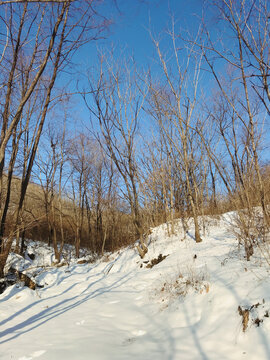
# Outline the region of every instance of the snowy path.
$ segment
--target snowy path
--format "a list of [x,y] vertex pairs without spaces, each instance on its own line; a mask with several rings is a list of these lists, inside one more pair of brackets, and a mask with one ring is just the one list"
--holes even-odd
[[[125,359],[139,356],[138,350],[141,346],[141,354],[144,354],[146,341],[150,353],[155,352],[160,356],[170,357],[166,349],[166,344],[161,343],[165,340],[170,341],[169,335],[160,322],[156,322],[144,304],[144,289],[149,284],[142,282],[138,283],[135,279],[136,272],[126,272],[120,276],[118,274],[106,275],[98,273],[92,275],[87,266],[80,266],[70,277],[59,283],[58,287],[47,288],[43,295],[43,290],[39,291],[41,298],[36,299],[37,295],[26,288],[12,297],[12,293],[2,298],[2,305],[8,305],[8,298],[14,298],[10,306],[4,310],[10,314],[1,324],[0,342],[1,346],[1,358],[10,359],[29,359],[37,357],[52,359],[82,359],[91,358],[91,354],[98,354],[96,359]],[[139,340],[139,348],[133,346]]]
[[[227,238],[227,228],[215,228],[202,244],[196,244],[189,239],[181,242],[177,237],[166,238],[163,230],[159,227],[147,255],[149,259],[156,257],[159,253],[170,254],[166,259],[151,269],[140,268],[141,262],[133,248],[114,255],[109,262],[100,262],[96,264],[71,265],[70,267],[52,268],[39,277],[46,284],[45,288],[34,291],[24,288],[11,287],[0,296],[0,360],[13,359],[21,360],[40,359],[52,360],[67,359],[118,359],[159,359],[208,360],[270,359],[270,319],[265,318],[261,326],[257,328],[251,323],[247,333],[243,334],[241,320],[237,310],[238,305],[252,305],[260,302],[261,314],[270,308],[270,285],[268,269],[240,260],[232,255],[235,250],[233,239]],[[182,273],[186,270],[196,273],[207,272],[209,291],[197,292],[191,291],[184,297],[179,297],[173,301],[161,290],[163,283],[173,282],[176,273]]]

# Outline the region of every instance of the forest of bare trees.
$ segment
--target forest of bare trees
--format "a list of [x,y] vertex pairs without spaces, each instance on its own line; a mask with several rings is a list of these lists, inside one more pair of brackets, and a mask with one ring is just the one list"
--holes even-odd
[[116,57],[113,50],[99,52],[99,61],[92,70],[85,69],[87,82],[75,89],[85,108],[82,130],[75,130],[76,126],[69,115],[76,106],[64,83],[74,56],[85,44],[104,36],[111,22],[99,12],[99,0],[72,1],[0,1],[0,112],[0,277],[4,277],[4,268],[10,251],[24,252],[26,239],[45,241],[54,248],[56,262],[60,261],[65,242],[73,245],[78,258],[82,247],[88,247],[95,256],[136,242],[138,253],[142,258],[147,251],[145,236],[151,227],[166,222],[169,235],[174,233],[175,219],[180,219],[187,233],[192,220],[195,227],[195,242],[202,242],[206,225],[200,215],[217,215],[225,211],[236,210],[237,238],[244,247],[248,261],[256,245],[264,251],[270,224],[270,174],[269,155],[270,73],[270,5],[268,0],[210,0],[206,2],[204,15],[195,34],[181,29],[175,13],[168,31],[157,35],[149,31],[155,54],[155,66],[143,69],[127,56]]

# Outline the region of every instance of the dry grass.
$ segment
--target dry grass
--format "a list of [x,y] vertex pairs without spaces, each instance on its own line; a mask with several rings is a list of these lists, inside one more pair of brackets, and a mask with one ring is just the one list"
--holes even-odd
[[173,277],[165,277],[162,282],[158,287],[155,293],[155,296],[161,304],[163,309],[167,307],[171,303],[177,299],[180,299],[186,296],[190,293],[195,293],[199,294],[208,293],[210,289],[209,277],[206,268],[202,269],[197,269],[191,266],[185,269],[176,271]]
[[[115,251],[122,247],[129,245],[135,242],[133,219],[129,214],[117,209],[118,205],[116,203],[114,209],[109,203],[108,207],[104,202],[102,215],[101,226],[97,227],[97,215],[94,208],[90,213],[90,224],[87,220],[86,210],[84,210],[83,223],[81,231],[81,247],[85,247],[97,254],[101,254],[102,250],[107,251]],[[34,183],[30,183],[28,187],[24,206],[24,210],[21,221],[20,230],[25,229],[25,238],[41,241],[49,243],[52,235],[46,214],[44,191],[40,186]],[[75,214],[79,209],[74,209],[74,205],[72,201],[67,198],[61,200],[62,204],[63,230],[65,242],[70,244],[74,244],[76,235],[76,221]],[[5,228],[5,235],[8,236],[13,229],[13,215],[18,203],[19,198],[20,182],[19,178],[14,177],[12,183],[12,188],[10,205]],[[54,225],[56,229],[56,234],[59,244],[61,237],[60,210],[60,200],[56,194],[54,199],[55,217]],[[144,220],[143,231],[147,229],[148,225],[148,218],[144,213],[142,217]],[[104,249],[103,245],[105,239]]]

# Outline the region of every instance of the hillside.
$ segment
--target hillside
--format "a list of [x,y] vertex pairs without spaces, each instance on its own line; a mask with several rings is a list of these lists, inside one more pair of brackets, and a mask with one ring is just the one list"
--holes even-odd
[[238,245],[232,230],[233,213],[228,213],[218,219],[208,218],[208,227],[202,243],[196,243],[193,238],[192,226],[185,239],[179,222],[176,227],[176,234],[168,237],[166,224],[153,229],[148,239],[149,250],[144,259],[140,259],[135,249],[130,247],[113,254],[109,254],[94,263],[89,262],[90,257],[85,254],[80,265],[68,252],[63,267],[53,267],[53,250],[43,245],[28,244],[28,253],[36,256],[25,260],[11,253],[8,266],[19,269],[27,268],[41,287],[34,290],[23,287],[23,283],[11,286],[0,296],[0,328],[1,360],[16,359],[20,360],[98,359],[159,359],[208,360],[270,359],[270,286],[269,267],[258,252],[247,262],[244,258],[244,251]]

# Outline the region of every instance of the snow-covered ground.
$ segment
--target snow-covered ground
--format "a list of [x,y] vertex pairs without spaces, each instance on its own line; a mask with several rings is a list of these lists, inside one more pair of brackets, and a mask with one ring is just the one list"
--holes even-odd
[[[30,253],[39,251],[34,260],[30,259],[24,264],[35,277],[35,281],[45,287],[32,290],[19,284],[9,287],[0,297],[0,360],[17,359],[21,360],[40,359],[56,360],[65,359],[111,359],[144,359],[179,359],[183,360],[212,359],[220,360],[259,359],[270,359],[270,284],[269,269],[260,255],[253,256],[250,262],[244,261],[242,249],[238,249],[237,243],[230,230],[230,213],[219,219],[209,220],[209,226],[202,243],[196,244],[191,229],[185,240],[179,224],[176,235],[168,237],[166,224],[154,229],[149,237],[149,250],[144,259],[140,259],[135,248],[124,249],[93,263],[77,264],[76,260],[68,259],[69,265],[60,267],[48,266],[53,262],[52,252],[48,247],[27,249]],[[242,316],[238,312],[239,305],[242,311],[249,309],[249,319],[246,331],[243,332]],[[8,265],[22,267],[22,259],[12,256]],[[151,268],[152,260],[158,258],[159,254],[168,256]]]

